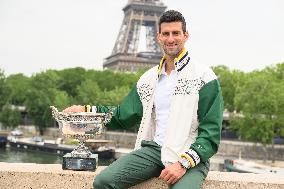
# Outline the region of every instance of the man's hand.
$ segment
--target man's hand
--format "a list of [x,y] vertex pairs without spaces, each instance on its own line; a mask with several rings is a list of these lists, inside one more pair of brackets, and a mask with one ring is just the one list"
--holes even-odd
[[173,184],[177,182],[186,172],[187,170],[181,166],[179,162],[178,162],[171,164],[166,167],[162,171],[159,177],[161,179],[165,181],[169,184]]
[[85,112],[85,106],[79,105],[73,105],[69,107],[67,107],[67,108],[62,111],[68,113],[71,112]]

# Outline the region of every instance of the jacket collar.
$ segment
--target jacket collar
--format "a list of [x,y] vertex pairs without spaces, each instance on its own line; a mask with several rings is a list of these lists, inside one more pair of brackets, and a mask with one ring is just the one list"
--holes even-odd
[[[188,64],[190,59],[188,51],[185,48],[174,61],[175,66],[175,70],[177,70],[179,72]],[[165,55],[163,55],[162,59],[160,61],[158,69],[158,73],[160,76],[163,67],[165,63],[166,57],[165,59]]]

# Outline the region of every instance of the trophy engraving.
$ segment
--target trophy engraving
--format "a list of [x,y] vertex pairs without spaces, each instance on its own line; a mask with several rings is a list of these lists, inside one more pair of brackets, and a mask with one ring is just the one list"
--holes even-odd
[[63,156],[63,162],[62,167],[63,169],[80,170],[95,170],[97,166],[98,158],[98,154],[92,154],[91,152],[85,144],[86,140],[91,139],[98,135],[101,135],[104,131],[104,125],[110,121],[113,113],[106,113],[84,112],[76,112],[72,113],[60,112],[53,106],[51,106],[52,115],[59,124],[59,128],[63,136],[67,138],[76,139],[79,141],[79,145],[70,153]]

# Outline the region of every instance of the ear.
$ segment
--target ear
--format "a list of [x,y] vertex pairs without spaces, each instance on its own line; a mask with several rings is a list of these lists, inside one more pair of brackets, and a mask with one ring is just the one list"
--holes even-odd
[[187,30],[184,34],[184,35],[186,42],[189,38],[189,32]]

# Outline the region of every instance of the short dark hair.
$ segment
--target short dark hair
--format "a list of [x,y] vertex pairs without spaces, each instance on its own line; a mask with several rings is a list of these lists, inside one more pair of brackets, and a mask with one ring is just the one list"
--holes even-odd
[[181,22],[182,24],[182,28],[183,32],[186,32],[186,24],[185,20],[183,16],[180,12],[173,10],[169,10],[165,12],[161,15],[161,16],[159,20],[159,34],[161,31],[161,24],[164,23],[177,22]]

